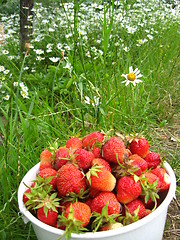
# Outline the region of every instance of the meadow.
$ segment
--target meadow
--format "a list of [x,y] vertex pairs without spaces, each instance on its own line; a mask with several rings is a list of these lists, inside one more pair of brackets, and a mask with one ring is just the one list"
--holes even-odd
[[54,2],[48,5],[35,1],[33,9],[33,17],[28,19],[33,23],[33,29],[29,29],[31,41],[24,53],[20,53],[19,11],[9,14],[0,11],[0,21],[4,29],[4,35],[0,41],[0,159],[0,195],[0,239],[25,239],[32,240],[36,239],[30,223],[25,225],[18,213],[17,192],[19,184],[26,172],[40,160],[40,151],[54,144],[63,145],[69,137],[76,136],[81,137],[95,130],[108,132],[110,129],[124,135],[135,133],[143,134],[150,141],[150,149],[156,151],[171,165],[175,172],[177,180],[176,200],[170,208],[164,239],[178,239],[179,234],[179,221],[180,217],[177,212],[179,208],[180,184],[180,155],[179,150],[180,134],[179,130],[180,108],[180,48],[180,18],[178,6],[174,8],[165,1],[149,0],[139,1],[112,1],[112,3],[100,1],[77,1],[61,3]]

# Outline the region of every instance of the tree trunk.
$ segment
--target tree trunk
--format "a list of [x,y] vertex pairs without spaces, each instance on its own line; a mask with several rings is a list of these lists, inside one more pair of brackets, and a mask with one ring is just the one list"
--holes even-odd
[[25,54],[28,50],[27,48],[28,48],[30,41],[30,37],[33,31],[33,11],[32,11],[34,0],[20,0],[20,47],[21,53]]

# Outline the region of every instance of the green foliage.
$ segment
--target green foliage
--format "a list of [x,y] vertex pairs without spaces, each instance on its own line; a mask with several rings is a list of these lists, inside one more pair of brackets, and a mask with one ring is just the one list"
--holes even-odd
[[18,0],[2,0],[2,2],[0,2],[0,13],[6,14],[10,15],[8,14],[13,14],[15,12],[19,12],[19,5],[20,1]]

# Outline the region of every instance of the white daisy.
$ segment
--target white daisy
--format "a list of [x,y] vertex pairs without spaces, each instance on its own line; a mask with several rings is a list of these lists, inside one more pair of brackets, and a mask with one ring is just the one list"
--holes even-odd
[[8,101],[10,97],[9,95],[5,95],[7,96],[3,97],[3,99]]
[[85,96],[85,103],[89,105],[92,104],[92,106],[98,106],[100,103],[101,105],[100,98],[95,96],[94,95],[94,99],[91,99],[87,96]]
[[131,49],[130,48],[126,46],[122,49],[126,52],[127,52]]
[[20,92],[22,97],[25,98],[30,98],[28,96],[28,92],[26,91],[21,90]]
[[61,50],[63,46],[61,45],[63,44],[59,43],[58,42],[57,47],[60,51]]
[[71,73],[72,69],[71,63],[67,62],[65,66],[62,68],[68,69]]
[[140,72],[140,71],[137,67],[134,71],[132,66],[131,65],[129,68],[129,73],[127,74],[122,74],[121,76],[126,78],[126,80],[121,83],[125,83],[126,86],[130,84],[128,83],[131,83],[135,86],[139,83],[143,81],[138,78],[141,78],[143,76]]
[[37,52],[35,53],[39,55],[44,54],[44,51],[42,49],[38,49],[34,51]]
[[15,87],[19,86],[18,85],[18,82],[14,82],[13,85]]
[[9,73],[9,70],[7,69],[2,72],[6,75]]
[[50,31],[48,32],[52,32],[56,31],[52,28],[47,29]]
[[0,66],[0,72],[4,72],[5,70],[4,66]]
[[2,53],[6,55],[10,52],[7,50],[3,50]]
[[53,62],[55,63],[59,61],[61,59],[58,57],[50,57],[49,59]]

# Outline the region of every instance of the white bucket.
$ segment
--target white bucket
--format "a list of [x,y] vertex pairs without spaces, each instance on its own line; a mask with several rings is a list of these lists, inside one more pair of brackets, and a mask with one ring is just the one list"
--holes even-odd
[[[144,218],[136,222],[121,228],[113,230],[98,232],[95,233],[89,232],[82,234],[72,234],[70,239],[77,240],[83,239],[88,240],[92,239],[97,240],[103,239],[108,240],[120,240],[118,239],[125,240],[161,240],[163,236],[164,228],[166,220],[167,213],[168,207],[170,203],[175,196],[176,186],[176,180],[175,175],[172,169],[169,164],[165,161],[164,166],[171,179],[171,184],[167,195],[163,201],[157,209],[153,212]],[[26,223],[30,221],[37,236],[38,240],[57,240],[62,234],[63,236],[64,231],[50,226],[40,221],[29,212],[25,207],[23,203],[23,194],[27,188],[24,183],[29,186],[31,185],[31,181],[35,179],[37,174],[39,170],[39,163],[29,170],[22,180],[19,187],[18,192],[18,201],[20,212],[22,213],[24,222]]]

